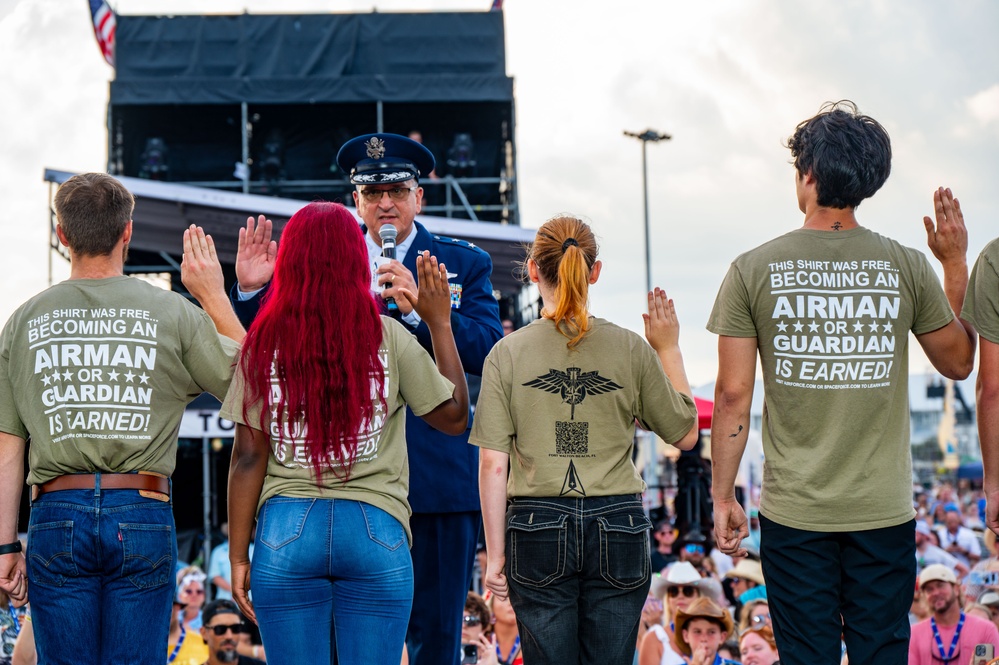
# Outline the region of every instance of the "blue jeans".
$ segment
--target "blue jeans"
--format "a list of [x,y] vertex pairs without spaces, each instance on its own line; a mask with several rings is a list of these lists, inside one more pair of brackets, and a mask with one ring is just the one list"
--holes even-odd
[[558,664],[631,665],[634,659],[638,625],[651,580],[648,532],[652,526],[637,495],[579,498],[512,498],[507,511],[506,572],[512,605],[516,613],[525,663],[532,665]]
[[251,594],[269,665],[330,665],[336,655],[338,665],[397,665],[400,661],[413,599],[413,567],[405,531],[399,521],[384,511],[366,503],[341,499],[312,499],[277,496],[267,500],[260,511],[251,570]]
[[43,494],[32,503],[28,535],[27,565],[34,632],[40,664],[53,665],[91,663],[109,663],[162,665],[166,657],[171,606],[175,591],[174,566],[177,555],[175,529],[171,503],[141,496],[137,490],[68,490]]

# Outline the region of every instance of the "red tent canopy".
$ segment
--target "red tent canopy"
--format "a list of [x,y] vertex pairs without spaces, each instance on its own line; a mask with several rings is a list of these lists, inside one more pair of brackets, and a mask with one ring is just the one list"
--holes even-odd
[[694,396],[694,400],[698,416],[698,429],[702,430],[709,429],[710,430],[713,412],[713,402],[705,399]]

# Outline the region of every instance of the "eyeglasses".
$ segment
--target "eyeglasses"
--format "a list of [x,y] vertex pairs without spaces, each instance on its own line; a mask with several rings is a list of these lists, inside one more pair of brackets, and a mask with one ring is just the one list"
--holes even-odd
[[223,636],[227,631],[231,631],[235,636],[245,632],[249,632],[248,627],[241,623],[235,624],[222,624],[211,626],[207,626],[206,628],[213,631],[216,636]]
[[464,615],[463,620],[464,626],[473,627],[477,626],[481,624],[481,618],[477,616],[469,615]]
[[190,595],[204,595],[205,592],[204,589],[186,589],[185,592],[186,593]]
[[667,594],[668,592],[669,597],[674,598],[678,597],[682,591],[682,593],[685,598],[694,598],[699,593],[697,588],[690,586],[673,586],[668,588]]
[[401,201],[406,199],[412,191],[416,190],[417,186],[412,187],[396,187],[388,189],[374,189],[368,188],[359,190],[360,195],[364,198],[365,201],[371,203],[380,202],[386,193],[394,201]]
[[705,550],[703,546],[698,544],[687,544],[684,549],[687,553],[694,554],[704,554]]

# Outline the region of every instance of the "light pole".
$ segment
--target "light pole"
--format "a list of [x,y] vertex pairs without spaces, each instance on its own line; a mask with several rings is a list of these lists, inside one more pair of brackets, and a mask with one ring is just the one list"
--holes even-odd
[[646,143],[651,142],[657,142],[672,139],[671,135],[657,132],[648,128],[645,132],[639,133],[624,131],[625,136],[636,138],[642,142],[642,160],[643,182],[644,208],[645,254],[646,280],[646,291],[652,291],[651,268],[649,211],[647,176]]

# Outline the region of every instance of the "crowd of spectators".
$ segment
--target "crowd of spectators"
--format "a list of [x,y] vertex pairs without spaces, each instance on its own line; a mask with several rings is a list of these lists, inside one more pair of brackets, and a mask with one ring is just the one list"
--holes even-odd
[[[759,534],[751,532],[750,557],[735,562],[697,535],[677,532],[670,518],[660,521],[650,535],[650,553],[655,574],[642,614],[635,654],[635,665],[715,665],[740,662],[744,665],[773,665],[779,658],[771,622],[765,582],[758,558]],[[967,665],[976,644],[991,644],[999,651],[999,552],[994,534],[983,527],[983,493],[966,483],[955,485],[945,482],[930,490],[915,490],[917,583],[910,612],[911,631],[909,665],[929,665],[944,658],[958,665]],[[223,663],[250,665],[266,662],[266,651],[253,624],[245,620],[228,596],[229,574],[227,541],[213,549],[205,573],[201,567],[183,564],[177,570],[177,587],[166,662],[170,665],[197,665]],[[511,604],[477,588],[469,592],[461,627],[462,663],[488,665],[523,665],[517,621]],[[29,607],[15,608],[0,594],[0,665],[29,665],[35,662]],[[844,665],[850,660],[844,646],[842,657]]]

